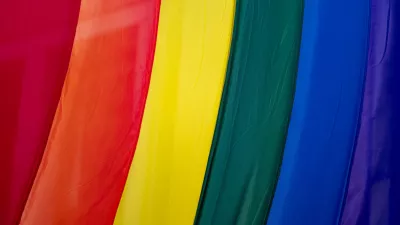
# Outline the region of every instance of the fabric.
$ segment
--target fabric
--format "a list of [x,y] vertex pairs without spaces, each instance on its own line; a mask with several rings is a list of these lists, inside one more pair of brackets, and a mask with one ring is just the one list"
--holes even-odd
[[362,0],[341,0],[337,1],[327,0],[305,0],[302,42],[295,98],[287,140],[279,180],[270,213],[267,225],[332,225],[338,223],[355,139],[357,132],[359,112],[362,96],[368,47],[369,17],[369,2]]
[[123,225],[137,224],[144,225],[162,224],[167,225],[181,225],[193,224],[213,136],[220,101],[225,77],[233,26],[234,0],[217,1],[209,0],[170,0],[162,3],[156,53],[148,98],[136,153],[129,176],[114,224]]
[[400,91],[399,87],[400,83],[400,36],[400,0],[371,0],[371,25],[368,66],[360,129],[354,157],[344,210],[341,222],[344,225],[391,225],[400,224],[400,177],[400,167],[399,163],[400,157],[400,108],[399,101]]
[[138,136],[151,72],[156,36],[158,18],[159,0],[140,1],[136,0],[83,0],[81,7],[77,30],[68,72],[45,152],[36,178],[21,220],[21,224],[45,225],[62,224],[112,224],[128,173]]
[[42,157],[61,93],[62,87],[67,71],[75,33],[79,10],[80,0],[62,0],[58,1],[44,0],[33,1],[27,0],[14,0],[10,1],[2,1],[0,6],[0,115],[0,225],[11,225],[18,224]]
[[301,31],[302,0],[237,0],[236,7],[234,29],[231,51],[223,95],[206,175],[195,224],[205,225],[236,224],[261,224],[265,222],[277,178],[282,155],[293,98]]

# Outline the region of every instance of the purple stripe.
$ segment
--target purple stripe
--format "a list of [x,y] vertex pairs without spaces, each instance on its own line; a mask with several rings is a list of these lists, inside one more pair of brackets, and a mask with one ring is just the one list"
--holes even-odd
[[355,152],[344,209],[341,221],[341,225],[400,225],[400,22],[400,0],[371,0],[371,24],[368,66],[365,88],[360,129]]

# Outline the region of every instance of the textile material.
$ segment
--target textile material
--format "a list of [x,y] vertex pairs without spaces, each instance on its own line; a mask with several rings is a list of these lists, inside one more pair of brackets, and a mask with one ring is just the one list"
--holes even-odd
[[360,129],[353,162],[345,206],[341,222],[344,225],[395,225],[400,224],[400,167],[399,163],[400,157],[400,108],[399,101],[400,91],[399,87],[400,83],[400,30],[400,0],[371,0],[371,25],[368,66]]
[[207,170],[195,224],[205,225],[236,224],[261,224],[265,222],[277,178],[282,155],[293,98],[301,31],[302,15],[302,0],[237,0],[236,5],[234,31],[226,80]]
[[362,0],[305,0],[305,6],[301,49],[295,99],[279,180],[270,213],[267,225],[333,225],[338,223],[343,198],[356,135],[364,81],[368,47],[369,17],[369,2]]
[[60,96],[68,66],[73,43],[80,4],[80,0],[62,0],[58,1],[44,0],[33,1],[27,0],[14,0],[10,1],[2,1],[0,7],[0,121],[0,225],[11,225],[18,224],[42,157]]
[[156,36],[159,4],[159,0],[124,0],[120,1],[106,0],[82,0],[78,25],[68,72],[45,152],[20,224],[44,225],[57,224],[112,224],[124,186],[138,137],[151,72]]
[[137,224],[144,225],[162,224],[167,225],[181,225],[193,224],[205,172],[213,135],[224,82],[233,25],[234,1],[230,0],[217,1],[211,0],[172,0],[162,2],[155,60],[151,80],[149,94],[146,104],[145,112],[136,153],[129,176],[114,224],[123,225]]

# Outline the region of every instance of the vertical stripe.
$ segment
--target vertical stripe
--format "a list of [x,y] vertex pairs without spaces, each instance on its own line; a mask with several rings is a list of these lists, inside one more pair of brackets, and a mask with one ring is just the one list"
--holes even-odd
[[58,1],[46,0],[33,1],[27,0],[15,0],[11,1],[2,1],[0,8],[0,155],[0,225],[13,225],[18,223],[21,216],[43,154],[61,93],[62,87],[68,67],[79,13],[80,0],[62,0]]
[[216,1],[212,0],[170,0],[162,2],[156,52],[149,93],[137,150],[114,224],[123,225],[137,224],[144,225],[162,224],[167,225],[185,225],[193,223],[203,180],[217,116],[226,70],[233,24],[234,4],[233,0]]
[[227,75],[216,130],[214,136],[207,173],[199,206],[196,223],[201,225],[240,224],[261,224],[265,222],[277,178],[286,136],[287,129],[293,98],[301,32],[302,0],[237,0],[235,18],[234,31]]
[[362,112],[360,130],[350,177],[347,197],[341,222],[344,225],[393,225],[400,224],[400,163],[400,107],[399,103],[400,91],[400,64],[400,0],[371,0],[371,25],[368,67]]
[[330,225],[337,224],[345,189],[347,176],[357,129],[359,110],[361,103],[367,56],[369,23],[369,1],[361,0],[305,0],[305,5],[302,42],[295,99],[279,180],[267,225]]
[[82,0],[81,10],[68,73],[42,162],[22,217],[21,224],[43,225],[58,224],[112,224],[123,189],[138,137],[150,76],[155,45],[158,16],[159,0],[140,1],[136,0]]

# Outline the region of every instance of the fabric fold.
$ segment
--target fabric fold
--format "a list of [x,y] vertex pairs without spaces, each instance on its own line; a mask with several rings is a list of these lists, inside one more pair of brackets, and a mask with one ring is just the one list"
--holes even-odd
[[345,191],[347,178],[356,137],[364,83],[368,46],[369,20],[369,2],[362,0],[305,0],[302,40],[295,98],[279,179],[267,225],[333,225],[338,223]]
[[21,220],[21,224],[43,225],[64,224],[112,224],[122,193],[137,141],[149,83],[154,52],[160,1],[156,0],[141,1],[135,0],[82,0],[77,29],[67,76],[49,138],[42,161]]
[[399,164],[400,156],[400,108],[399,101],[400,91],[399,87],[400,83],[400,31],[400,0],[371,0],[371,11],[369,57],[360,128],[347,192],[347,196],[341,221],[342,225],[391,225],[400,224],[400,168]]
[[34,1],[26,0],[14,0],[10,1],[2,1],[0,6],[0,115],[0,225],[11,225],[18,224],[40,163],[55,114],[69,63],[79,12],[80,0],[61,0],[57,1],[47,0]]
[[195,224],[205,225],[236,224],[260,224],[265,223],[278,174],[292,105],[301,33],[302,13],[302,0],[236,0],[236,7],[234,29],[229,61],[223,94],[205,178],[201,197],[198,208]]
[[215,1],[211,0],[172,0],[162,2],[156,52],[148,97],[137,149],[114,224],[121,225],[128,225],[132,224],[149,225],[159,224],[168,225],[185,225],[193,223],[199,198],[213,135],[225,77],[233,26],[234,0]]

